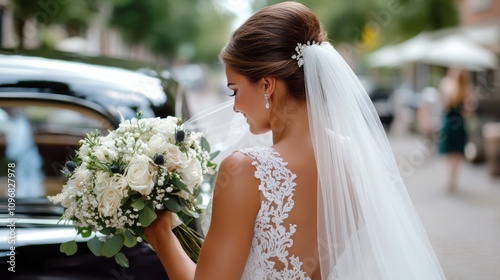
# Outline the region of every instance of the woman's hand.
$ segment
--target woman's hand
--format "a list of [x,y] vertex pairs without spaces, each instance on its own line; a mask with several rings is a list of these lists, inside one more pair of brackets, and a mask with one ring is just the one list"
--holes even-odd
[[157,218],[148,226],[143,229],[143,232],[147,240],[146,240],[154,249],[158,243],[158,239],[164,234],[170,232],[172,228],[172,212],[167,210],[156,211]]

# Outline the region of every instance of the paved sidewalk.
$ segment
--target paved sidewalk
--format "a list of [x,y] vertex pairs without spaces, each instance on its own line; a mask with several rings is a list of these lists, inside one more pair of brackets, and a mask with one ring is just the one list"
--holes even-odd
[[465,162],[461,167],[460,177],[457,193],[449,194],[446,187],[447,179],[447,163],[445,157],[436,153],[434,144],[420,136],[403,135],[390,136],[390,141],[407,188],[410,195],[425,227],[448,280],[500,280],[500,178],[490,177],[486,164],[476,165]]

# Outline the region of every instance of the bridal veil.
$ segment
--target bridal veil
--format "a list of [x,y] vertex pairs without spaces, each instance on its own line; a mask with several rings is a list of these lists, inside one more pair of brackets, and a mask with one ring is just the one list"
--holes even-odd
[[318,245],[322,279],[356,280],[403,280],[444,279],[443,273],[418,216],[408,195],[380,120],[369,97],[355,74],[336,50],[327,42],[305,46],[302,52],[309,120],[318,171]]

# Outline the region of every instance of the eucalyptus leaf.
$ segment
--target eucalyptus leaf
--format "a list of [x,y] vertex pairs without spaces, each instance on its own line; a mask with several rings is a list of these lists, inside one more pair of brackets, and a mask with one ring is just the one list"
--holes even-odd
[[140,222],[142,227],[146,227],[150,225],[156,218],[157,216],[154,210],[150,207],[146,206],[139,212],[139,222]]
[[145,205],[144,200],[142,197],[138,199],[134,201],[131,205],[133,208],[140,210],[142,210],[144,207]]
[[175,199],[178,201],[180,206],[183,207],[188,207],[189,205],[188,201],[181,197],[176,197]]
[[201,188],[198,184],[194,189],[193,193],[193,197],[196,197],[194,198],[198,197],[201,191]]
[[128,259],[122,252],[118,252],[115,256],[115,260],[120,266],[128,268],[129,267],[129,263]]
[[102,255],[103,255],[108,258],[113,256],[119,252],[122,247],[124,243],[124,241],[123,236],[119,235],[115,235],[110,238],[106,239],[102,247]]
[[114,234],[116,230],[112,228],[104,228],[98,232],[102,233],[103,235],[107,235]]
[[217,151],[210,153],[210,160],[212,160],[219,155],[220,151],[219,149],[218,151]]
[[187,187],[179,178],[174,177],[169,181],[176,187],[189,193],[191,193],[191,192]]
[[201,137],[200,142],[201,147],[209,153],[210,153],[210,145],[208,141],[207,141],[205,137]]
[[137,243],[137,239],[131,232],[127,230],[123,235],[124,237],[124,246],[130,248],[134,247]]
[[104,243],[99,240],[97,237],[97,236],[87,241],[87,245],[91,252],[96,256],[102,256],[102,248]]
[[74,255],[77,251],[78,247],[76,241],[67,241],[69,242],[65,242],[60,245],[60,251],[68,256]]
[[163,202],[164,207],[171,211],[171,212],[176,213],[180,211],[181,211],[181,207],[178,202],[174,199],[171,198]]
[[186,208],[182,208],[182,212],[183,212],[187,215],[194,218],[198,218],[200,217],[199,213],[192,211]]

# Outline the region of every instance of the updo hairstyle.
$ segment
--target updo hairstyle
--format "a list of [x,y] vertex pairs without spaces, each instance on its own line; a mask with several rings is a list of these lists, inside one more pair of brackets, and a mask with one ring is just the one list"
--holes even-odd
[[327,40],[327,36],[315,14],[308,8],[300,3],[292,2],[284,2],[263,8],[253,15],[240,27],[233,33],[229,41],[219,55],[221,62],[236,72],[245,76],[252,82],[256,82],[266,76],[271,76],[284,81],[291,96],[298,100],[305,100],[305,92],[303,68],[298,66],[297,60],[291,58],[296,53],[295,49],[298,43],[304,44],[308,41],[323,42]]

